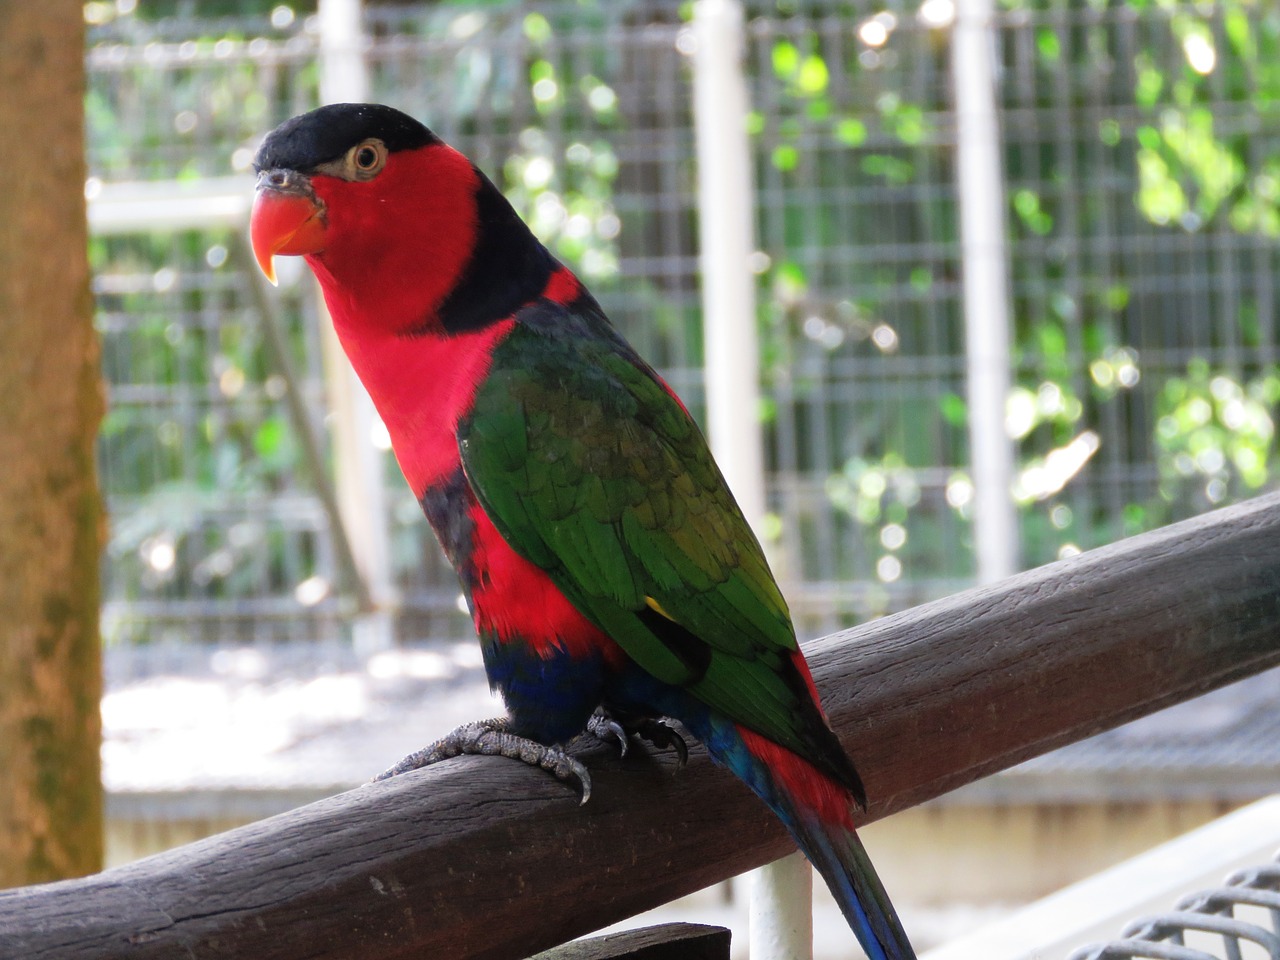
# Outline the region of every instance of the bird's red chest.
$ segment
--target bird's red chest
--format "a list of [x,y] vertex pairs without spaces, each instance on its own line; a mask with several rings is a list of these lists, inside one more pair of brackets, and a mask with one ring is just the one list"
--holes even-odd
[[388,430],[397,461],[414,494],[420,498],[427,488],[456,471],[461,461],[456,438],[457,423],[471,408],[477,388],[488,372],[494,348],[510,331],[514,321],[498,322],[479,331],[451,336],[402,336],[346,330],[339,319],[335,324],[343,346]]

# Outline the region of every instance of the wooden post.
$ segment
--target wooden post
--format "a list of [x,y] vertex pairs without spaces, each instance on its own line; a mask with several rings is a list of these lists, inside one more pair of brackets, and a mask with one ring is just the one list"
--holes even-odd
[[[171,957],[360,960],[516,960],[775,859],[792,846],[782,827],[740,783],[696,748],[679,773],[672,757],[634,749],[624,761],[605,744],[580,752],[595,778],[592,799],[580,807],[574,790],[539,770],[495,757],[461,758],[339,795],[279,816],[84,879],[0,893],[0,956],[37,960],[167,960]],[[1280,663],[1280,494],[1274,494],[1047,566],[830,637],[808,647],[809,658],[835,728],[862,772],[871,801],[868,820],[882,817],[1034,756]]]
[[0,887],[78,875],[100,869],[102,854],[102,796],[99,773],[101,672],[98,628],[99,572],[103,519],[95,466],[96,433],[103,407],[87,260],[83,115],[84,12],[82,0],[0,0],[0,164],[5,180],[0,195],[0,821]]

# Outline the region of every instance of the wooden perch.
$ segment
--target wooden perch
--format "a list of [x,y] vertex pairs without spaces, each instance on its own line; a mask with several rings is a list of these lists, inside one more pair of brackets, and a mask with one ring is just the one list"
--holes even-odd
[[[354,790],[285,814],[84,879],[0,893],[0,956],[37,960],[170,958],[516,960],[774,859],[791,848],[783,830],[743,787],[696,750],[678,775],[672,758],[634,750],[624,762],[601,744],[582,753],[596,781],[591,803],[580,807],[573,790],[544,773],[507,760],[469,757]],[[834,725],[863,773],[872,802],[869,819],[884,816],[1041,753],[1280,663],[1280,495],[1271,495],[1044,567],[827,638],[807,648]]]

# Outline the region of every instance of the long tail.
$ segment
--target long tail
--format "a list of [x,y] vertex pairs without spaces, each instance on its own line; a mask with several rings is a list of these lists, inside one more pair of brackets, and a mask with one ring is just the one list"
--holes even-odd
[[870,960],[915,960],[916,956],[887,893],[878,877],[862,843],[853,829],[835,825],[829,827],[815,821],[794,826],[787,824],[801,849],[825,879],[846,919]]
[[[869,960],[916,960],[916,954],[854,828],[853,809],[865,803],[858,776],[841,752],[839,757],[848,768],[847,782],[840,782],[796,753],[713,711],[683,689],[660,684],[638,671],[630,679],[645,684],[633,694],[635,701],[679,719],[705,746],[712,757],[744,781],[780,818],[808,859],[822,875]],[[798,664],[816,701],[817,697],[802,658],[797,654]],[[833,752],[840,752],[839,743],[827,729]]]
[[822,875],[869,960],[916,960],[916,955],[886,892],[854,828],[852,813],[855,802],[853,793],[795,754],[739,726],[731,737],[721,724],[718,736],[706,742],[713,755],[737,774],[763,799],[785,824],[804,854]]

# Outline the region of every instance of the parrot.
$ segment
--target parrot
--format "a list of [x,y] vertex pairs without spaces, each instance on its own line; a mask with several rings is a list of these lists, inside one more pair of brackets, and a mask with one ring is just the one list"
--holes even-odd
[[490,179],[418,120],[387,105],[329,104],[287,120],[265,136],[253,160],[257,178],[249,228],[252,252],[267,278],[275,283],[274,256],[302,256],[317,279],[341,345],[385,425],[398,465],[459,578],[480,642],[487,677],[506,705],[506,716],[465,725],[387,771],[388,776],[464,753],[500,754],[542,767],[590,792],[589,772],[563,746],[588,730],[625,748],[630,735],[686,754],[675,721],[771,808],[827,883],[863,949],[872,960],[914,959],[913,948],[857,834],[853,816],[867,805],[863,781],[827,721],[786,605],[763,553],[685,404],[612,325],[585,285],[541,243]]

